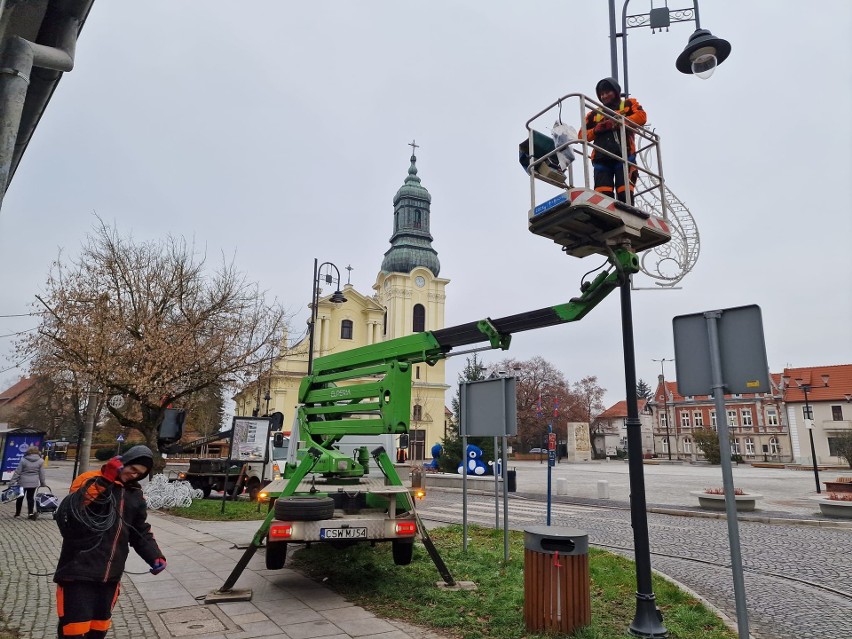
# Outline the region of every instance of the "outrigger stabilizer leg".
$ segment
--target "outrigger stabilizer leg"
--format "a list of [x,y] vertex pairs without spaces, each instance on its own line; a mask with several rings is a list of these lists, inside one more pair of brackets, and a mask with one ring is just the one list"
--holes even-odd
[[[250,601],[253,593],[251,589],[234,590],[233,587],[257,550],[263,543],[275,514],[274,509],[270,508],[269,512],[240,559],[225,582],[220,588],[209,593],[205,598],[205,604],[223,602]],[[322,455],[321,450],[314,448],[309,448],[306,455],[287,484],[280,496],[292,496],[299,484],[310,471]]]

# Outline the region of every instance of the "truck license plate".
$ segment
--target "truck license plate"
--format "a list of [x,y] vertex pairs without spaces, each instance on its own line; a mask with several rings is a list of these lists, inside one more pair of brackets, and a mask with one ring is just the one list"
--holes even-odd
[[320,539],[367,539],[367,527],[355,527],[353,528],[322,528],[320,532]]

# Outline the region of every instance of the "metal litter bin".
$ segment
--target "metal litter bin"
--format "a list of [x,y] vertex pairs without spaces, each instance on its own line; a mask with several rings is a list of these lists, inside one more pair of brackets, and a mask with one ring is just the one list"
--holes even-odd
[[557,633],[572,634],[576,629],[591,624],[591,606],[588,549],[588,534],[578,529],[552,526],[524,529],[524,618],[527,630],[531,632]]
[[508,469],[507,472],[507,492],[517,492],[517,479],[516,477],[517,473],[516,469]]

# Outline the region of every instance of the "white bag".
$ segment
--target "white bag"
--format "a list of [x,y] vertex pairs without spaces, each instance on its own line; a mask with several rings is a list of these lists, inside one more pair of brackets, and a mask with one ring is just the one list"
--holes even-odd
[[11,486],[0,493],[0,502],[8,502],[13,501],[24,495],[24,489],[19,486]]
[[[563,145],[578,139],[578,135],[576,129],[570,126],[557,121],[552,128],[552,136],[557,148]],[[561,169],[564,170],[574,161],[575,157],[573,150],[570,146],[567,146],[560,151],[558,151],[556,155]]]

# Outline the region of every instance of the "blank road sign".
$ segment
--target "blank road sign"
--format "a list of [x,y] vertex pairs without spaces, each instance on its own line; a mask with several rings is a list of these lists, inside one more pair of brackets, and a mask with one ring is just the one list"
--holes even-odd
[[760,306],[754,305],[745,306],[680,316],[673,318],[675,358],[678,390],[681,395],[713,395],[708,320],[708,314],[720,314],[716,321],[722,377],[725,394],[744,393],[764,393],[770,391],[768,367]]

